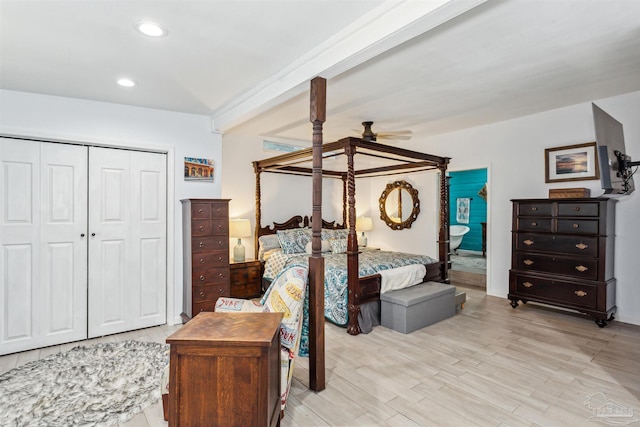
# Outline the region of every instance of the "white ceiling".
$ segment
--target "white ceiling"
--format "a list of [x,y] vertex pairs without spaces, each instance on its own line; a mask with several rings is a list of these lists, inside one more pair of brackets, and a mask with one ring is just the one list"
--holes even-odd
[[[102,0],[0,0],[0,88],[4,89],[86,99],[211,116],[216,128],[225,132],[258,134],[276,140],[310,140],[308,80],[317,75],[327,78],[327,121],[325,125],[325,142],[347,136],[365,120],[375,120],[374,130],[413,129],[414,139],[640,90],[640,0],[375,0],[235,0],[106,1]],[[141,19],[151,19],[170,29],[168,37],[153,40],[134,31],[133,24]],[[140,83],[134,89],[119,88],[114,80],[125,75]]]

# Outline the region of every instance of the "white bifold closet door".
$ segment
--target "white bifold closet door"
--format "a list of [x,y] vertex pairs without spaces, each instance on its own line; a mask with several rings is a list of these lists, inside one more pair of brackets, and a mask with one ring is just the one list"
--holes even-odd
[[89,304],[88,335],[93,337],[162,324],[166,322],[166,156],[161,154],[91,147],[89,155]]
[[1,244],[0,267],[0,355],[8,353],[82,339],[87,336],[87,281],[87,148],[79,146],[0,139],[0,240]]
[[0,138],[0,355],[165,323],[166,317],[166,156],[162,154]]

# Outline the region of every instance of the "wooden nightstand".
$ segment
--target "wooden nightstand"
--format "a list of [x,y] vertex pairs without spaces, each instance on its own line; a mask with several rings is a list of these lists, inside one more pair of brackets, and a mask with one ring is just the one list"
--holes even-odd
[[262,293],[261,278],[261,262],[257,260],[248,260],[241,262],[230,262],[230,296],[236,298],[245,298],[243,299],[260,297]]

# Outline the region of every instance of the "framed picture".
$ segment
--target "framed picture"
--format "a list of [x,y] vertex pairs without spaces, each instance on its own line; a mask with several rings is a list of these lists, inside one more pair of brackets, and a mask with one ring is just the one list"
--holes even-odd
[[596,142],[590,142],[588,143],[558,147],[545,149],[545,182],[547,183],[599,179],[599,171],[597,157]]
[[214,161],[210,159],[195,158],[189,157],[184,157],[184,180],[187,181],[214,182]]

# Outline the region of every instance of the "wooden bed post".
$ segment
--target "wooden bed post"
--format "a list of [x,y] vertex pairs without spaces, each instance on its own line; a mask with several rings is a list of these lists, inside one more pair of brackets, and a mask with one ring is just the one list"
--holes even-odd
[[449,268],[449,197],[446,173],[448,160],[438,166],[440,173],[440,210],[439,245],[439,259],[442,263],[441,270],[441,280],[449,284],[448,270]]
[[309,378],[310,388],[315,391],[325,390],[325,360],[324,319],[324,259],[321,254],[322,202],[322,154],[323,136],[322,131],[323,123],[326,119],[326,79],[318,77],[311,80],[310,119],[313,125],[312,166],[312,184],[313,188],[312,211],[312,252],[309,262],[309,324],[310,328],[309,339]]
[[348,200],[348,223],[349,229],[347,243],[347,264],[348,286],[349,291],[348,298],[348,317],[347,332],[352,335],[357,335],[361,332],[358,320],[358,315],[360,311],[360,306],[356,302],[359,300],[360,294],[358,247],[357,237],[355,229],[356,216],[355,203],[355,186],[354,155],[357,149],[352,145],[345,147],[345,152],[347,156],[347,178]]
[[343,186],[343,195],[342,212],[342,216],[343,226],[346,227],[347,225],[347,175],[343,174],[341,180],[342,178]]
[[256,182],[255,199],[255,220],[254,241],[254,245],[255,259],[258,259],[259,245],[258,241],[259,237],[259,233],[261,225],[261,193],[260,170],[256,161],[253,162]]

